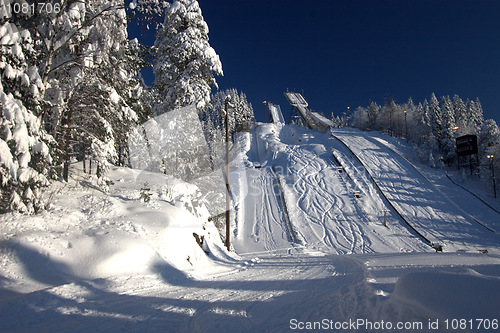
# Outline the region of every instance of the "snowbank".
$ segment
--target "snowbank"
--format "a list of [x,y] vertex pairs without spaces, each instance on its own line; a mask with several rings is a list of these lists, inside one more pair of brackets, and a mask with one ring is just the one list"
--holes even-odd
[[[3,288],[24,293],[63,283],[83,280],[158,273],[165,271],[179,270],[186,274],[200,276],[229,269],[223,263],[233,259],[226,255],[218,233],[213,224],[208,222],[208,213],[202,203],[196,201],[198,192],[196,186],[153,173],[140,172],[124,168],[114,168],[108,176],[114,181],[109,194],[99,191],[92,183],[92,179],[77,170],[73,171],[74,179],[67,185],[56,183],[45,193],[52,198],[51,209],[35,216],[27,216],[16,214],[5,214],[0,225],[1,241],[0,251],[2,255],[0,270],[4,279]],[[149,186],[150,200],[146,203],[141,197],[141,191],[146,183],[155,185]]]
[[465,269],[463,274],[443,272],[420,272],[403,275],[397,282],[392,299],[393,305],[398,303],[412,307],[415,311],[419,311],[428,315],[439,316],[445,318],[488,318],[493,319],[497,317],[500,306],[500,278],[482,275],[472,269]]

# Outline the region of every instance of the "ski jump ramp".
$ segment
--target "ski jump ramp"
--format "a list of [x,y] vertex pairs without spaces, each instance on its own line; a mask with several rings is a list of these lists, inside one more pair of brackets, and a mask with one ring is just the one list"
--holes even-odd
[[278,124],[278,123],[285,124],[285,122],[281,109],[279,105],[275,105],[271,103],[267,103],[271,120],[273,123]]
[[304,98],[300,93],[286,92],[285,96],[298,113],[301,116],[308,128],[317,130],[321,132],[325,132],[329,130],[329,126],[325,124],[316,117],[314,115],[311,111],[307,108],[308,104]]

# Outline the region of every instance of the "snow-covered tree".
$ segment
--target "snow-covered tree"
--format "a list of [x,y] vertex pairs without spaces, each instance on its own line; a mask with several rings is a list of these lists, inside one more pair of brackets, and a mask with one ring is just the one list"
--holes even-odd
[[409,125],[411,128],[409,136],[410,140],[416,143],[421,143],[425,137],[428,133],[425,120],[424,105],[420,102],[415,108],[415,110],[410,122]]
[[[415,129],[412,127],[418,126],[417,110],[417,106],[415,106],[415,105],[412,98],[410,97],[407,103],[403,106],[404,118],[401,120],[405,122],[401,125],[404,126],[404,132],[403,132],[406,139],[409,140],[413,137],[415,133]],[[414,126],[410,125],[414,124]]]
[[369,130],[375,130],[377,125],[378,119],[380,115],[381,109],[380,105],[372,101],[369,105],[367,109],[367,125]]
[[[500,130],[496,122],[492,119],[487,119],[484,123],[482,128],[479,134],[479,143],[478,141],[480,168],[480,174],[482,179],[487,182],[491,179],[491,167],[493,166],[496,170],[497,175],[500,168]],[[492,154],[494,159],[490,159]]]
[[358,128],[362,130],[369,130],[368,119],[368,113],[367,108],[360,106],[358,106],[354,112],[352,117],[351,124],[354,127]]
[[126,158],[127,134],[131,126],[138,118],[137,114],[142,107],[140,97],[142,88],[139,79],[135,77],[142,64],[137,55],[137,43],[129,42],[126,29],[126,17],[123,0],[103,1],[62,1],[58,15],[42,15],[36,19],[38,39],[46,41],[39,46],[47,55],[41,65],[44,87],[43,92],[47,107],[42,118],[46,127],[57,139],[60,145],[59,163],[63,164],[62,174],[64,179],[68,180],[69,166],[73,157],[91,157],[97,167],[97,177],[102,178],[109,164]]
[[391,96],[386,96],[384,106],[381,108],[380,117],[378,117],[378,129],[382,131],[387,131],[390,135],[394,135],[396,114],[398,113],[399,107]]
[[423,109],[422,117],[421,121],[424,126],[429,130],[431,129],[431,120],[430,107],[428,102],[427,99],[425,99],[422,105]]
[[356,108],[352,116],[352,125],[357,128],[364,130],[383,130],[385,125],[379,124],[381,113],[381,107],[376,103],[372,101],[367,108],[361,107]]
[[[127,156],[128,134],[131,128],[144,113],[147,108],[142,98],[144,88],[138,71],[147,66],[139,54],[142,50],[137,40],[128,41],[126,15],[123,6],[123,0],[105,1],[97,7],[92,8],[92,12],[101,13],[103,6],[111,6],[106,13],[95,18],[93,22],[93,27],[88,38],[88,46],[92,51],[94,60],[91,66],[86,66],[86,70],[94,72],[94,78],[86,83],[98,88],[105,96],[109,96],[105,102],[100,102],[108,108],[102,108],[101,113],[103,120],[103,125],[107,122],[110,126],[117,158],[116,162],[122,165],[126,164]],[[112,161],[107,157],[112,155],[106,154],[96,160],[104,165]],[[106,145],[110,140],[98,140],[91,145]],[[96,132],[102,131],[106,126],[96,127]],[[98,152],[91,150],[91,154],[99,156]]]
[[252,105],[248,101],[246,95],[242,92],[240,93],[234,88],[224,91],[219,91],[212,95],[210,104],[206,107],[200,115],[200,119],[202,122],[203,128],[210,150],[210,154],[214,167],[224,159],[225,153],[225,122],[221,111],[225,109],[225,102],[228,95],[232,103],[228,113],[229,131],[231,136],[246,123],[253,122],[255,118]]
[[438,99],[434,93],[433,94],[432,92],[431,97],[429,104],[430,125],[432,131],[436,137],[436,138],[440,143],[440,139],[442,130],[442,119],[441,110]]
[[441,103],[442,107],[441,111],[442,121],[442,126],[439,144],[439,147],[444,161],[447,165],[451,165],[455,159],[456,155],[455,148],[455,119],[453,107],[453,104],[449,96],[443,96],[441,99]]
[[453,103],[454,115],[457,129],[456,132],[457,136],[468,134],[476,134],[471,132],[469,125],[469,116],[467,112],[465,104],[459,96],[455,94],[453,98]]
[[[422,135],[424,135],[422,145],[419,146],[422,151],[423,149],[423,154],[421,154],[423,161],[428,163],[430,166],[435,167],[439,158],[438,145],[438,141],[439,133],[434,132],[440,127],[434,125],[433,119],[435,119],[435,114],[438,114],[440,116],[440,108],[438,113],[432,112],[430,103],[426,100],[424,100],[423,107],[423,120]],[[438,118],[440,121],[440,117]]]
[[[0,187],[1,191],[0,212],[12,210],[28,213],[32,213],[42,209],[44,205],[41,199],[41,189],[47,185],[52,159],[48,147],[54,140],[44,131],[36,114],[39,100],[39,89],[43,86],[36,68],[31,65],[30,57],[34,57],[33,41],[30,32],[21,26],[22,17],[12,16],[12,12],[6,11],[4,6],[0,6],[0,13],[0,168]],[[29,110],[26,106],[34,109]]]
[[[390,97],[386,97],[386,104],[381,108],[371,101],[369,108],[359,107],[354,113],[352,125],[364,130],[374,129],[391,133],[396,136],[403,136],[406,132],[404,115],[406,110],[406,115],[408,127],[408,136],[409,142],[413,143],[416,153],[424,163],[433,166],[442,166],[442,161],[452,166],[455,156],[455,137],[462,135],[479,133],[484,124],[483,113],[479,100],[473,101],[468,100],[465,104],[458,95],[453,96],[453,102],[449,96],[440,97],[441,103],[433,92],[430,99],[416,105],[411,98],[404,104],[396,104]],[[372,117],[376,120],[374,127],[370,126]]]
[[229,119],[229,132],[233,134],[235,130],[246,122],[254,120],[254,114],[252,105],[248,101],[246,95],[242,92],[240,93],[234,88],[223,91],[219,91],[212,95],[210,105],[204,110],[203,114],[207,114],[211,118],[218,123],[223,124],[222,110],[225,108],[225,99],[229,96],[231,102],[228,115]]
[[469,116],[469,127],[472,133],[476,134],[480,132],[481,128],[483,127],[484,119],[483,111],[481,103],[479,99],[478,97],[475,101],[469,100],[467,100],[466,107],[466,111]]
[[483,126],[479,134],[479,142],[478,142],[480,153],[481,155],[485,155],[494,154],[497,146],[500,146],[500,130],[496,122],[492,118],[485,121]]
[[153,66],[155,77],[155,87],[159,91],[161,102],[155,113],[159,114],[194,103],[200,112],[210,101],[211,86],[218,87],[214,75],[223,75],[222,67],[219,57],[209,43],[208,32],[208,26],[204,20],[197,0],[176,0],[168,5],[165,14],[165,18],[163,26],[159,31],[155,42],[156,56]]

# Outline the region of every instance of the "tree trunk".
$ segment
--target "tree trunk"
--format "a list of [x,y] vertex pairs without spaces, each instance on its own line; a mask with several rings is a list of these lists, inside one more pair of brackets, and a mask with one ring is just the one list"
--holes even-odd
[[84,140],[82,150],[82,155],[83,169],[84,175],[86,172],[86,145]]
[[65,137],[64,154],[63,177],[64,181],[68,182],[69,180],[69,176],[70,156],[70,150],[71,144],[70,146],[71,132],[71,123],[72,111],[69,111],[67,120]]

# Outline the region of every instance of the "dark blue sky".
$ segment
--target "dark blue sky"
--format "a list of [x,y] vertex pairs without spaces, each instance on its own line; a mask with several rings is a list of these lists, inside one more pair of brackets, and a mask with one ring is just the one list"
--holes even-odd
[[313,110],[329,115],[339,115],[348,107],[367,106],[370,100],[383,104],[385,95],[390,93],[398,103],[405,103],[411,95],[415,102],[420,102],[435,92],[437,96],[459,94],[464,100],[479,97],[485,111],[485,117],[500,120],[500,0],[233,0],[198,0],[209,29],[210,44],[221,57],[225,77],[217,77],[220,89],[235,88],[246,93],[255,110],[257,119],[264,122],[267,116],[264,100],[280,104],[287,119],[290,108],[283,95],[287,89],[302,92]]

